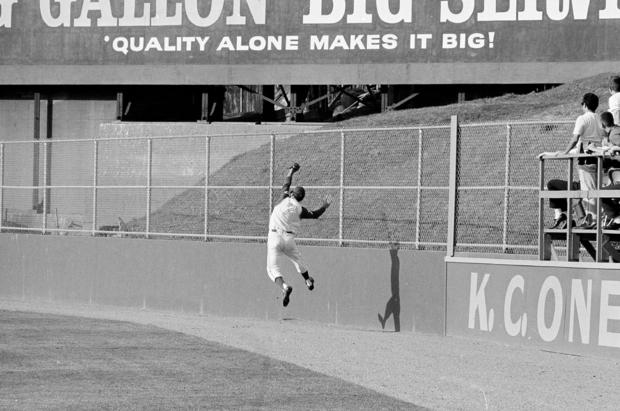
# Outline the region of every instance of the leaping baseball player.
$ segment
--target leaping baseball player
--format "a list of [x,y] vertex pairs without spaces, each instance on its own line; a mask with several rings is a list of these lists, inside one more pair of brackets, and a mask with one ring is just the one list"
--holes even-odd
[[305,189],[300,186],[291,187],[293,174],[301,168],[298,163],[294,163],[289,169],[283,188],[282,200],[275,206],[270,217],[267,247],[267,271],[269,278],[283,290],[283,306],[287,307],[293,287],[285,283],[282,276],[280,262],[282,255],[286,255],[293,263],[298,273],[304,278],[308,290],[314,290],[314,279],[309,276],[308,269],[304,262],[295,242],[295,237],[299,232],[302,219],[317,219],[330,207],[331,199],[327,196],[323,201],[321,207],[313,211],[309,211],[300,205],[305,196]]

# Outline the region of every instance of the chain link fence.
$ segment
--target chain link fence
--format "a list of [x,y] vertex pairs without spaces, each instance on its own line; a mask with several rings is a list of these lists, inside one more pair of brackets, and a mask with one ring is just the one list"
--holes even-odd
[[[10,232],[143,238],[177,238],[210,241],[266,241],[270,211],[281,197],[281,185],[289,167],[295,160],[303,166],[292,182],[306,187],[304,206],[310,209],[318,208],[323,197],[333,198],[332,206],[319,220],[303,221],[299,242],[309,244],[375,247],[387,247],[397,242],[401,248],[445,250],[448,239],[450,172],[450,126],[353,130],[326,130],[289,134],[191,136],[0,142],[0,207],[2,214],[0,230]],[[458,155],[455,237],[456,251],[535,254],[537,249],[538,165],[536,153],[563,148],[571,134],[571,124],[563,122],[461,125]],[[565,175],[565,170],[557,169],[557,177]],[[554,178],[553,171],[547,170],[547,177]]]
[[[456,238],[455,251],[515,254],[537,254],[538,244],[539,171],[538,153],[548,151],[557,151],[565,148],[572,135],[573,122],[524,123],[467,125],[460,126],[457,175]],[[546,178],[565,178],[566,173],[555,163],[553,168],[546,169]]]

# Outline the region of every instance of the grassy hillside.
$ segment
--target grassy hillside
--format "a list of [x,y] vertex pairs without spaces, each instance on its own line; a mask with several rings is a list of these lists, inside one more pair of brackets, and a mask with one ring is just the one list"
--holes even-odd
[[335,124],[339,127],[381,127],[394,126],[447,124],[450,120],[451,115],[458,114],[463,122],[472,123],[517,120],[557,120],[572,119],[580,114],[580,98],[587,92],[592,92],[598,95],[600,100],[599,110],[606,110],[609,96],[608,85],[609,77],[616,73],[604,73],[595,76],[575,81],[541,92],[522,95],[511,94],[493,98],[472,100],[460,104],[395,111],[346,120]]
[[[398,111],[357,118],[327,125],[324,129],[343,128],[389,127],[424,125],[448,125],[452,114],[459,114],[462,123],[501,122],[516,120],[571,120],[580,114],[580,98],[586,92],[595,92],[601,100],[600,111],[607,108],[607,82],[610,74],[603,74],[542,92],[471,101],[457,105]],[[410,131],[348,133],[345,151],[346,186],[417,186],[417,133]],[[414,241],[416,232],[417,194],[415,190],[347,190],[345,196],[344,237],[353,239]],[[339,185],[340,153],[340,134],[326,131],[315,135],[299,135],[278,143],[276,149],[275,185],[279,185],[293,159],[303,165],[297,181],[305,186],[335,186]],[[223,235],[265,236],[268,224],[268,189],[237,190],[221,189],[211,191],[209,198],[209,233]],[[464,166],[460,173],[465,185],[503,185],[505,127],[492,127],[484,132],[464,132],[463,139],[471,142],[469,149],[463,151]],[[458,238],[470,242],[498,243],[502,240],[503,191],[491,194],[469,193],[462,195],[462,204],[468,204]],[[538,165],[534,157],[538,152],[555,149],[569,138],[570,127],[546,127],[536,126],[519,134],[512,173],[511,184],[535,186]],[[189,190],[173,198],[151,215],[151,232],[203,233],[204,190],[198,188]],[[210,177],[210,185],[269,185],[269,146],[267,145],[237,157]],[[449,146],[447,129],[427,131],[422,150],[422,186],[447,187]],[[508,241],[514,244],[534,245],[537,237],[536,198],[535,193],[524,194],[511,192]],[[424,190],[420,208],[420,242],[446,242],[447,190]],[[304,222],[303,236],[314,238],[336,238],[338,234],[338,189],[307,189],[307,208],[318,206],[320,197],[329,194],[337,201],[320,221]],[[144,218],[130,223],[134,231],[144,231]]]

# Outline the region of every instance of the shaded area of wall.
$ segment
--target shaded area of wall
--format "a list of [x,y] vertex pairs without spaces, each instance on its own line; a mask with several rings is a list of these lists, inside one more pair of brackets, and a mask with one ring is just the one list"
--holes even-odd
[[377,329],[444,333],[445,266],[443,253],[402,250],[395,250],[300,247],[316,281],[316,289],[311,292],[307,290],[301,277],[295,273],[291,264],[285,263],[286,279],[295,288],[289,305],[285,310],[281,304],[281,293],[266,275],[266,245],[261,244],[205,243],[201,242],[2,234],[0,238],[0,253],[3,263],[0,269],[0,298],[40,299],[150,308],[237,317],[276,319],[292,318]]
[[618,265],[607,263],[569,263],[559,262],[487,259],[472,259],[457,257],[447,259],[447,334],[495,340],[515,344],[534,344],[548,350],[574,354],[591,354],[620,356],[620,283]]

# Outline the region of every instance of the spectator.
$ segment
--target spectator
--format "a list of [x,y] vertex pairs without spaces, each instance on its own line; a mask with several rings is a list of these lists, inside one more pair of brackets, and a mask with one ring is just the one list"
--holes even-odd
[[609,85],[609,90],[611,94],[608,101],[609,106],[608,110],[613,116],[615,124],[620,124],[620,76],[614,76],[610,78]]
[[[617,198],[601,198],[601,204],[606,217],[606,221],[602,228],[609,230],[615,230],[620,229],[620,203]],[[602,188],[602,190],[620,190],[620,182],[616,182]]]
[[[606,143],[602,149],[603,154],[613,155],[620,153],[620,127],[615,121],[611,113],[609,112],[605,112],[601,114],[601,125],[603,129],[607,135],[606,139]],[[620,167],[620,160],[613,160],[612,167]]]
[[[620,153],[620,126],[614,124],[614,119],[611,113],[605,112],[601,114],[601,124],[605,132],[608,134],[606,146],[602,148],[603,154],[614,156]],[[620,229],[620,204],[617,198],[601,198],[601,204],[607,218],[607,222],[604,226],[605,229]],[[604,167],[607,169],[612,168],[620,168],[620,159],[604,159]],[[605,190],[620,190],[620,182],[616,182],[612,181],[610,185],[602,188]]]
[[[558,151],[552,155],[567,155],[576,151],[578,155],[583,145],[592,146],[591,141],[597,141],[602,142],[605,137],[605,133],[595,112],[599,104],[599,98],[594,93],[586,93],[583,97],[581,103],[583,114],[576,119],[572,137],[564,151]],[[572,189],[591,190],[596,189],[596,158],[579,158],[578,166],[579,183],[573,182]],[[554,222],[552,228],[565,228],[567,219],[567,202],[563,199],[550,199],[550,207],[554,209]],[[591,229],[595,228],[597,219],[596,200],[587,198],[581,201],[586,209],[586,213],[578,228]],[[563,180],[550,180],[547,185],[549,190],[567,190],[569,184]]]

